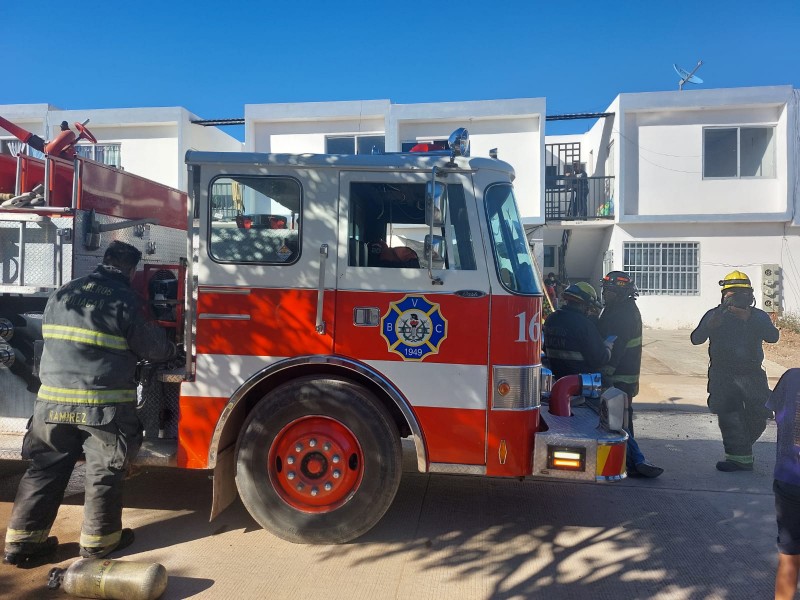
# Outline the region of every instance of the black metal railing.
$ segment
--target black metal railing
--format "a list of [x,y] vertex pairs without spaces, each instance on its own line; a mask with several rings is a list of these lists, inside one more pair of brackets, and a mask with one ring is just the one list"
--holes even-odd
[[614,188],[614,177],[588,177],[558,176],[546,182],[545,195],[545,220],[577,220],[600,219],[613,219],[615,215]]

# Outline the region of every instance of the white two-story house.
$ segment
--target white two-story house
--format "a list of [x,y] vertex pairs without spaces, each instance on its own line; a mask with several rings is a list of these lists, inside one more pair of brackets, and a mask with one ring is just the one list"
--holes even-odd
[[[756,290],[757,306],[770,310],[800,312],[800,220],[798,216],[798,93],[791,86],[684,91],[619,95],[590,131],[583,135],[546,138],[545,224],[540,235],[545,244],[545,271],[554,270],[573,281],[584,279],[596,285],[604,272],[615,268],[633,274],[641,291],[639,304],[645,323],[657,327],[688,327],[696,324],[703,312],[720,301],[719,279],[736,268],[748,274]],[[574,162],[581,162],[588,176],[586,206],[575,209],[575,178],[568,172]]]

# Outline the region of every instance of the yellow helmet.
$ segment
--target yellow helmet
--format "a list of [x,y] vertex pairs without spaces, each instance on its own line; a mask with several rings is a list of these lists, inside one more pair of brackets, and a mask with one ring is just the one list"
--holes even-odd
[[603,306],[598,302],[596,290],[591,285],[586,282],[578,282],[567,287],[562,294],[562,298],[571,301],[577,301],[591,308],[599,309]]
[[719,281],[719,285],[722,286],[722,292],[724,293],[729,290],[736,288],[744,288],[752,291],[752,286],[749,277],[743,272],[736,270],[723,277],[725,278]]

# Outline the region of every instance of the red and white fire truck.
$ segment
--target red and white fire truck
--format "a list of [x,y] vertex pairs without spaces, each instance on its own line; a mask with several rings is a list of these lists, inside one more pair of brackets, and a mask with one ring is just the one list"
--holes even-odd
[[150,300],[155,316],[186,348],[185,364],[140,365],[140,411],[146,438],[138,463],[213,470],[212,518],[239,496],[257,522],[283,539],[305,543],[347,542],[366,532],[382,517],[395,496],[402,472],[403,437],[420,472],[601,481],[625,478],[625,435],[591,409],[570,401],[599,390],[598,375],[572,376],[555,382],[540,361],[542,292],[514,196],[512,167],[498,159],[469,157],[467,132],[459,129],[451,138],[450,151],[353,156],[188,152],[189,195],[88,160],[0,156],[0,192],[20,195],[44,183],[44,202],[0,209],[0,355],[7,368],[0,370],[5,457],[19,457],[20,435],[35,398],[37,361],[41,351],[41,316],[48,294],[59,285],[94,269],[109,242],[117,238],[140,247],[145,260],[133,284]]

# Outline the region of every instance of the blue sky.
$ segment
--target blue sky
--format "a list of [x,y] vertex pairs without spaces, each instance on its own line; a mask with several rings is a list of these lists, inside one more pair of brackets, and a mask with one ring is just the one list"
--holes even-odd
[[[65,109],[167,106],[182,106],[204,119],[243,117],[244,104],[372,99],[386,98],[399,103],[546,97],[548,114],[603,111],[618,93],[678,89],[673,62],[691,70],[700,58],[705,62],[697,74],[706,81],[696,89],[790,84],[800,88],[800,1],[595,2],[476,1],[444,2],[313,2],[295,1],[227,2],[140,1],[130,2],[39,2],[6,0],[0,9],[0,53],[7,77],[0,91],[0,104],[47,103]],[[567,133],[587,130],[589,121],[547,123],[547,133]]]

